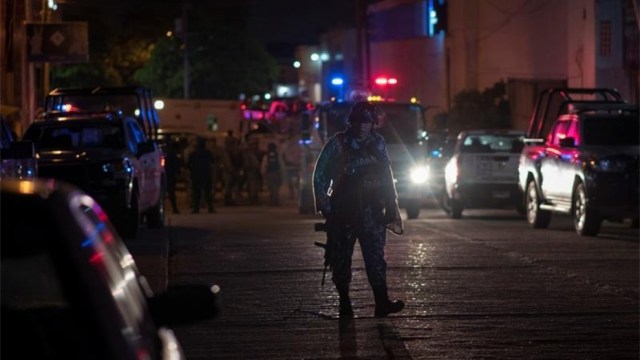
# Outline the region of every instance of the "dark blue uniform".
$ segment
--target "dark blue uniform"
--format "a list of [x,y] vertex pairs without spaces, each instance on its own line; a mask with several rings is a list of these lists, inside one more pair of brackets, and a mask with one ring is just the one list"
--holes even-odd
[[[352,278],[351,265],[355,241],[359,240],[369,282],[373,288],[376,299],[376,317],[379,313],[378,304],[383,307],[390,303],[387,296],[386,272],[387,266],[384,256],[384,249],[386,242],[386,228],[400,235],[403,230],[402,221],[399,212],[390,164],[384,139],[381,135],[373,132],[363,139],[352,137],[348,131],[334,135],[324,147],[317,161],[313,177],[316,209],[334,224],[328,228],[329,236],[335,241],[333,253],[329,259],[332,272],[332,280],[341,296],[341,317],[343,313],[343,298],[348,299],[348,289]],[[382,316],[401,310],[401,306],[398,310],[382,311]]]

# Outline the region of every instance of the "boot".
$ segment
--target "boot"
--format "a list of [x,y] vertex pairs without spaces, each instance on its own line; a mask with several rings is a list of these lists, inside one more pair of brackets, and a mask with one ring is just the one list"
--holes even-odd
[[375,301],[376,305],[374,315],[376,318],[380,318],[385,317],[390,314],[399,312],[404,309],[405,305],[402,300],[392,301],[389,300],[386,286],[380,286],[373,289]]
[[344,289],[338,289],[339,297],[339,318],[353,318],[354,314],[351,302],[348,291],[348,288]]

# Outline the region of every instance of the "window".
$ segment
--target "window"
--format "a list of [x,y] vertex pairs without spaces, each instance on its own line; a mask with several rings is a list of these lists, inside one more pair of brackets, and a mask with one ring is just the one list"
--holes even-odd
[[607,56],[611,55],[611,35],[612,37],[611,30],[611,21],[600,21],[600,49],[599,51],[601,56]]
[[558,121],[554,127],[552,135],[552,145],[557,146],[561,145],[560,144],[560,140],[561,140],[567,137],[567,133],[568,133],[571,122],[570,120],[560,120],[562,121]]

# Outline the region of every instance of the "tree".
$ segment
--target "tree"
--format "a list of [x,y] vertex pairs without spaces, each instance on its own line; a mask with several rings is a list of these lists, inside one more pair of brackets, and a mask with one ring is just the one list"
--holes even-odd
[[451,133],[456,134],[460,131],[474,129],[486,129],[511,128],[509,103],[506,97],[506,85],[503,80],[488,88],[481,92],[477,90],[467,90],[459,93],[454,97],[452,109],[445,115],[447,127]]
[[135,81],[151,88],[155,96],[174,98],[181,97],[183,92],[182,49],[182,44],[176,37],[162,37],[155,44],[151,46],[150,57],[147,63],[134,73],[133,77]]
[[[257,93],[270,90],[277,75],[277,63],[266,51],[262,45],[242,31],[219,24],[214,28],[202,28],[188,34],[187,48],[190,67],[190,98],[237,99],[240,93]],[[183,56],[185,49],[184,43],[176,38],[161,38],[153,47],[149,61],[135,74],[134,79],[149,86],[157,96],[181,97],[183,90]]]

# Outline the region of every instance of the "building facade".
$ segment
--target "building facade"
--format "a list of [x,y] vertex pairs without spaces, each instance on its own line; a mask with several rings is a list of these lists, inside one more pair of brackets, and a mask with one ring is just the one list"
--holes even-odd
[[[555,86],[582,87],[615,87],[632,103],[638,104],[638,0],[419,0],[386,0],[370,6],[368,20],[369,43],[368,60],[371,76],[392,74],[399,80],[393,98],[406,101],[414,96],[424,105],[447,111],[451,107],[454,96],[464,90],[484,90],[499,82],[506,82],[512,117],[512,127],[522,129],[526,128],[536,94],[544,88]],[[379,90],[372,84],[372,91]]]

